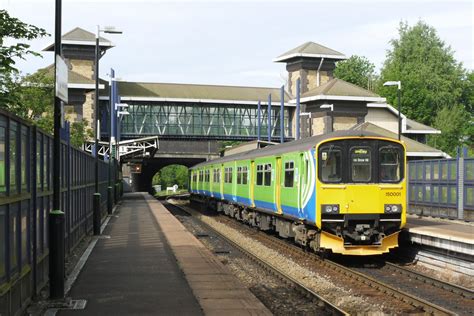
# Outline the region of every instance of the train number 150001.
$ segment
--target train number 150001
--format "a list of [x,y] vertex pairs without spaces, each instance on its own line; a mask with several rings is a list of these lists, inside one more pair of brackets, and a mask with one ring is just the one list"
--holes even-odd
[[386,194],[386,196],[395,197],[401,196],[401,192],[386,192],[385,196]]

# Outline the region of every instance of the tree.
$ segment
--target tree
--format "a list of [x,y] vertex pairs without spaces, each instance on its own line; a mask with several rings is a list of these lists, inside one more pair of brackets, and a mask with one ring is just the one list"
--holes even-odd
[[87,139],[93,139],[93,130],[89,128],[87,128],[88,126],[88,121],[85,119],[79,120],[81,121],[71,123],[70,130],[70,139],[71,145],[76,147],[80,147],[85,143]]
[[170,187],[177,184],[179,188],[187,188],[188,174],[188,170],[185,166],[179,165],[171,165],[165,167],[158,172],[153,178],[152,183],[153,185],[157,184],[161,184],[163,188]]
[[463,84],[464,71],[461,64],[454,59],[452,50],[438,36],[435,29],[420,20],[415,26],[411,27],[402,22],[399,28],[399,38],[390,41],[392,47],[387,53],[387,57],[381,70],[378,93],[385,97],[390,104],[397,105],[397,91],[392,87],[383,87],[382,83],[386,81],[402,81],[402,112],[410,118],[429,125],[433,124],[437,112],[444,108],[454,106],[460,103],[463,90]]
[[13,45],[5,46],[4,45],[6,39],[21,40],[31,40],[49,35],[44,29],[25,23],[16,18],[10,16],[6,10],[0,10],[0,106],[5,107],[8,105],[9,89],[14,81],[16,75],[18,75],[18,70],[15,66],[15,59],[25,59],[27,55],[40,56],[40,54],[34,51],[30,50],[30,45],[25,43],[20,42]]
[[48,115],[52,117],[54,98],[54,82],[53,77],[44,69],[42,69],[33,74],[21,77],[19,75],[9,90],[9,100],[8,109],[24,119],[37,122],[39,120]]
[[474,125],[473,116],[466,110],[464,106],[459,104],[460,105],[445,106],[438,112],[434,120],[434,127],[442,131],[441,135],[437,135],[430,139],[430,143],[440,149],[452,156],[456,156],[456,148],[462,146],[472,146],[474,143]]
[[352,55],[348,60],[338,62],[334,71],[334,75],[335,77],[346,81],[362,87],[368,90],[371,86],[371,82],[375,80],[376,76],[374,71],[375,67],[366,57],[362,56]]

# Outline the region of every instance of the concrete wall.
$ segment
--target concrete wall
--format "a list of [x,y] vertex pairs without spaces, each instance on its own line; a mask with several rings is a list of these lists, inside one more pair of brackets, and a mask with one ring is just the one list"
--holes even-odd
[[386,108],[368,108],[368,112],[365,118],[365,122],[369,122],[384,128],[394,133],[398,133],[398,121],[396,116]]
[[356,125],[357,123],[357,118],[355,117],[337,117],[337,116],[333,118],[333,131],[343,130],[347,130]]
[[312,127],[311,132],[312,130],[312,135],[310,136],[314,136],[324,134],[324,132],[326,128],[326,123],[324,117],[315,117],[313,118],[312,119]]

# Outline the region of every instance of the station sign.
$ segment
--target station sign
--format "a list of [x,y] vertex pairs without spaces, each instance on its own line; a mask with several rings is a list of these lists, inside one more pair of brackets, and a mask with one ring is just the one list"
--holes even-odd
[[56,55],[56,71],[55,96],[57,97],[66,103],[68,103],[68,68],[67,64],[63,58],[59,55]]

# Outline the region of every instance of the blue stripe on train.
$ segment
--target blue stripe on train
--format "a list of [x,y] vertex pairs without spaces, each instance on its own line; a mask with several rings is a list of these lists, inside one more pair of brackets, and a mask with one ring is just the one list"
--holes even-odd
[[275,211],[277,210],[276,205],[276,204],[263,201],[257,200],[255,200],[255,206],[259,208],[262,208],[270,210]]
[[284,205],[281,206],[283,214],[288,215],[295,216],[293,217],[299,218],[301,217],[299,213],[299,212],[298,208],[290,206]]

